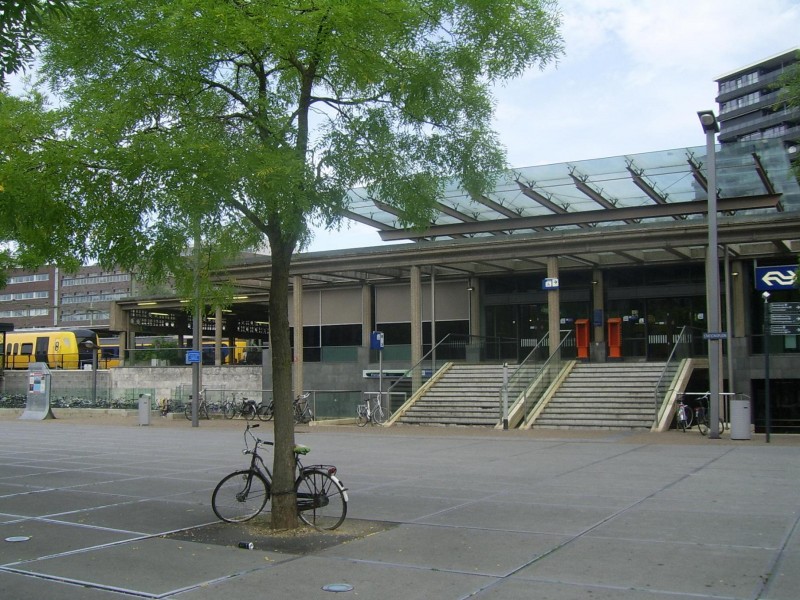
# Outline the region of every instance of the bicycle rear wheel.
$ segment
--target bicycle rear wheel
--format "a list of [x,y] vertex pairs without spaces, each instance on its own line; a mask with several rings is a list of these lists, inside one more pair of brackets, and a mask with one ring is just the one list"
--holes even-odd
[[216,487],[212,495],[212,509],[217,517],[226,522],[244,522],[258,515],[263,509],[270,497],[270,488],[266,480],[256,470],[241,470],[230,474],[221,480]]
[[257,410],[257,415],[260,421],[268,421],[272,419],[273,415],[273,405],[271,401],[269,404],[260,404]]
[[347,509],[347,494],[340,482],[326,472],[318,469],[306,469],[296,482],[296,487],[298,510],[298,516],[303,522],[318,529],[330,530],[338,528],[346,517]]
[[256,410],[255,406],[251,403],[245,403],[242,408],[242,415],[246,420],[251,421],[256,418]]

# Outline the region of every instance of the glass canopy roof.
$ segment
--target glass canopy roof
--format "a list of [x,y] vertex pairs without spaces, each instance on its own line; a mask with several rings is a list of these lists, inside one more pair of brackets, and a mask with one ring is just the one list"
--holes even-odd
[[[348,217],[380,229],[382,239],[428,239],[488,235],[521,231],[581,228],[639,222],[645,219],[703,219],[707,197],[707,173],[706,146],[512,169],[500,174],[494,189],[484,197],[475,199],[453,182],[447,185],[431,228],[422,232],[402,229],[390,205],[369,197],[366,188],[351,189]],[[775,202],[768,206],[757,200],[766,198],[779,199],[778,211],[800,211],[800,187],[791,169],[786,151],[779,140],[758,141],[717,146],[717,181],[719,210],[739,214],[775,211]],[[736,199],[736,204],[725,204]]]

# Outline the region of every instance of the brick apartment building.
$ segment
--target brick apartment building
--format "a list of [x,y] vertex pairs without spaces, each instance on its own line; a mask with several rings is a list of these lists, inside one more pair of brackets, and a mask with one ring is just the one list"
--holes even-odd
[[108,328],[110,302],[130,297],[132,288],[132,278],[130,274],[119,270],[106,271],[97,265],[83,267],[75,274],[65,273],[55,267],[45,267],[34,271],[15,269],[10,272],[7,286],[0,291],[0,321],[12,324],[15,329],[53,327],[73,327]]

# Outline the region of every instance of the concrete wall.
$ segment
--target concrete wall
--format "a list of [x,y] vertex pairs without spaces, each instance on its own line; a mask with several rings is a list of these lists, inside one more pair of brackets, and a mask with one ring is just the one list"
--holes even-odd
[[[192,370],[190,366],[166,366],[162,367],[121,367],[97,372],[98,398],[107,398],[109,389],[113,399],[138,397],[138,393],[152,393],[154,399],[187,396],[191,392]],[[368,363],[369,351],[365,349],[359,355],[360,362],[303,363],[304,390],[325,391],[378,391],[379,379],[365,379],[362,372],[366,369],[378,369],[378,363]],[[255,391],[272,388],[269,368],[264,371],[261,366],[202,366],[202,385],[210,390]],[[53,370],[51,379],[52,392],[55,396],[68,395],[88,396],[91,390],[93,375],[91,371],[69,371]],[[27,371],[5,371],[5,393],[26,393],[28,381]],[[384,362],[383,369],[408,369],[408,363]],[[394,381],[384,380],[384,390]]]

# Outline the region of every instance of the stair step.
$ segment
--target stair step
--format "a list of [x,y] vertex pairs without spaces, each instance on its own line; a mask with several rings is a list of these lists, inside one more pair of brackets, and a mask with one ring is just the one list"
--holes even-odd
[[[624,363],[590,364],[582,363],[575,366],[567,379],[534,424],[534,428],[565,429],[569,428],[623,430],[650,428],[652,423],[654,410],[654,390],[663,373],[664,365],[660,363]],[[404,424],[444,426],[494,426],[500,419],[499,393],[503,380],[503,366],[454,365],[406,413],[397,423]],[[520,385],[511,385],[514,398],[525,388]],[[530,378],[537,372],[532,368]]]

